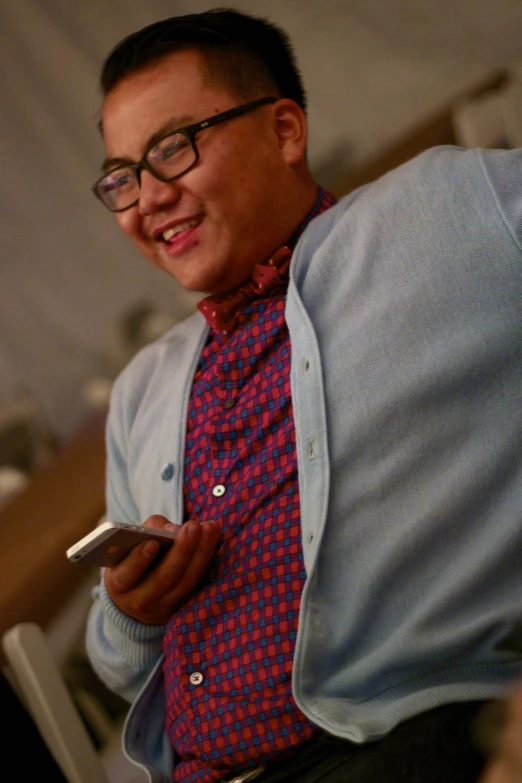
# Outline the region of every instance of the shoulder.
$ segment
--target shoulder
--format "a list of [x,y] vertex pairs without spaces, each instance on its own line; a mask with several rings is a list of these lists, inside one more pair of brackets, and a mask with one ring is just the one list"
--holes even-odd
[[522,150],[518,149],[511,150],[501,149],[467,148],[454,145],[441,145],[427,149],[368,185],[374,190],[391,184],[396,186],[402,183],[414,182],[427,176],[430,180],[441,181],[465,189],[469,184],[461,177],[465,172],[471,176],[484,177],[485,168],[490,168],[496,184],[500,185],[508,178],[510,172],[517,171],[519,176],[522,169]]
[[359,235],[371,226],[373,232],[382,220],[381,229],[394,227],[403,234],[407,231],[414,232],[421,226],[428,224],[439,227],[446,219],[464,226],[469,223],[475,225],[477,218],[498,214],[519,247],[522,243],[522,150],[463,148],[451,144],[430,148],[379,178],[342,197],[336,205],[312,221],[305,231],[299,244],[301,250],[307,250],[307,256],[334,234],[342,240],[352,239],[356,226]]
[[520,286],[522,239],[522,150],[466,149],[454,146],[443,146],[429,149],[389,173],[341,198],[337,205],[313,220],[301,237],[292,260],[291,278],[310,309],[316,300],[324,302],[325,290],[333,297],[337,290],[356,289],[364,283],[375,287],[380,280],[396,288],[398,281],[431,280],[438,291],[446,278],[453,280],[460,274],[464,288],[469,288],[472,277],[482,288],[494,263],[499,283],[507,288],[515,282]]

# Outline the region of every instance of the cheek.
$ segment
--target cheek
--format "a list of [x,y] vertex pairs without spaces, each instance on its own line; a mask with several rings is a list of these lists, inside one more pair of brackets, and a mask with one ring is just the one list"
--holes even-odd
[[135,208],[131,208],[130,210],[116,214],[118,224],[121,230],[147,259],[153,260],[157,249],[157,245],[143,233],[142,221]]
[[267,155],[266,145],[256,139],[252,140],[227,136],[222,143],[216,144],[210,149],[200,145],[200,164],[193,170],[194,178],[189,186],[190,173],[187,178],[188,190],[193,184],[194,194],[222,204],[240,204],[246,198],[246,190],[251,192],[261,187],[265,177],[270,177],[269,170],[272,158]]
[[227,154],[222,156],[220,160],[220,165],[216,166],[210,177],[206,179],[203,192],[208,199],[207,206],[210,210],[214,207],[219,212],[230,218],[239,219],[243,222],[250,219],[254,211],[256,222],[259,218],[259,210],[266,206],[266,201],[271,200],[272,180],[271,163],[257,149],[255,154],[245,155],[243,149],[239,146],[227,149]]
[[139,221],[136,215],[134,213],[135,211],[132,207],[131,209],[121,213],[117,213],[116,216],[117,221],[120,228],[126,235],[133,238],[137,238],[139,234]]

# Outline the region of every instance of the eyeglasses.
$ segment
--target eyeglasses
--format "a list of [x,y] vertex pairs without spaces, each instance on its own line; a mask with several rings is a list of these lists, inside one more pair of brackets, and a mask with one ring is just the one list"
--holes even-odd
[[278,101],[276,97],[267,97],[243,104],[202,121],[176,130],[155,141],[146,151],[139,163],[127,163],[119,165],[100,177],[92,187],[94,193],[111,212],[120,212],[130,208],[138,202],[141,182],[141,171],[145,169],[156,178],[164,182],[170,181],[179,177],[191,169],[199,159],[195,136],[203,130],[244,114],[260,106]]

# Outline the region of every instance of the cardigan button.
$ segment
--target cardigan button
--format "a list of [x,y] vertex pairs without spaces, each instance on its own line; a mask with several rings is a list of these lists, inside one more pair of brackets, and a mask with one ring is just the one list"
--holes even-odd
[[171,480],[174,474],[174,467],[172,463],[166,463],[163,467],[161,472],[161,476],[162,480],[167,481]]

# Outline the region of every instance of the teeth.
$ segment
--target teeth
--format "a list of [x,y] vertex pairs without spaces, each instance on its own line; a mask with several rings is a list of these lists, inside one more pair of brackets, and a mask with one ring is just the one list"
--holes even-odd
[[163,240],[167,242],[179,233],[191,227],[198,225],[199,221],[197,218],[192,220],[186,221],[166,230],[162,235]]

